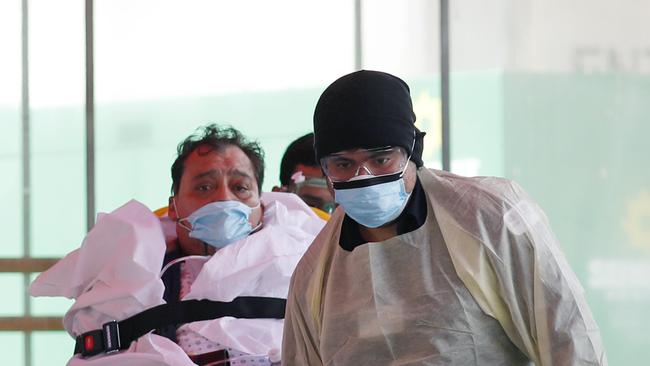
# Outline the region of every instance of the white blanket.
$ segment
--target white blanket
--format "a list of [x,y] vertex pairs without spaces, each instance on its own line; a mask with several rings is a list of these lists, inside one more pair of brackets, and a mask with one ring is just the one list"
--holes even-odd
[[[159,219],[144,205],[136,201],[131,201],[109,214],[100,214],[96,225],[87,235],[80,248],[70,253],[50,269],[37,277],[30,287],[31,296],[64,296],[76,300],[64,317],[64,327],[72,337],[99,328],[108,321],[125,319],[146,309],[163,303],[164,286],[159,275],[165,252],[165,236]],[[238,296],[265,296],[286,298],[291,275],[298,261],[325,222],[317,217],[296,195],[284,193],[266,193],[261,196],[264,207],[263,229],[220,250],[206,262],[185,299],[207,299],[219,301],[230,301]],[[190,329],[214,342],[252,354],[264,354],[281,347],[283,321],[270,319],[238,319],[227,317],[220,319],[190,323]],[[88,359],[72,358],[68,365],[194,365],[180,347],[163,337],[150,333],[133,342],[129,349],[112,355],[99,355]]]

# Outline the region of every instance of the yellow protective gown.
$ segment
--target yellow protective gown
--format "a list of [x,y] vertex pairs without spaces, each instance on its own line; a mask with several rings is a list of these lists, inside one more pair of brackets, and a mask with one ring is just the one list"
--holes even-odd
[[349,253],[338,245],[344,212],[339,208],[300,261],[292,278],[285,321],[282,358],[284,366],[299,365],[527,365],[607,365],[599,333],[583,295],[583,290],[565,260],[540,208],[513,182],[498,178],[466,178],[439,171],[420,169],[418,175],[427,197],[427,220],[419,229],[380,242],[363,244]]

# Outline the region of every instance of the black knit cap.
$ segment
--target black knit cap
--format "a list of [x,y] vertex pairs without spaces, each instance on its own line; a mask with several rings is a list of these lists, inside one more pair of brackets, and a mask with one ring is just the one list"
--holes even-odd
[[[387,146],[399,146],[404,147],[418,167],[422,167],[422,142],[424,134],[417,129],[414,124],[416,117],[413,111],[409,88],[407,84],[399,78],[384,72],[361,70],[341,77],[327,87],[319,99],[314,112],[314,148],[317,160],[335,152],[359,148],[375,148]],[[414,137],[417,141],[413,149]]]

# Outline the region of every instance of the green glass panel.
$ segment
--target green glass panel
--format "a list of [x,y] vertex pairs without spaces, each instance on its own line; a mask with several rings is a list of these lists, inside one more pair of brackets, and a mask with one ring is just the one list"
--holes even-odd
[[65,332],[49,331],[47,332],[34,332],[31,337],[32,345],[32,366],[65,365],[72,356],[74,348],[74,339]]
[[543,206],[569,260],[586,290],[587,297],[601,330],[611,364],[639,364],[643,354],[650,355],[650,339],[646,331],[650,326],[650,318],[646,314],[650,304],[650,286],[647,281],[650,271],[650,171],[646,170],[650,149],[647,139],[650,133],[647,117],[650,113],[650,106],[644,102],[650,94],[650,76],[615,74],[585,75],[534,75],[516,74],[505,77],[506,119],[506,167],[508,175],[517,179]]
[[23,333],[19,332],[0,332],[0,344],[2,345],[0,355],[0,365],[13,365],[18,366],[25,365],[24,351],[25,337]]
[[4,209],[0,211],[0,222],[2,223],[3,243],[0,247],[0,257],[17,257],[23,254],[22,235],[22,185],[21,155],[22,143],[20,106],[21,102],[21,22],[21,1],[0,1],[0,65],[0,170],[5,178],[0,185],[0,200],[3,204]]
[[31,0],[29,7],[30,146],[31,175],[30,206],[31,256],[57,257],[63,255],[79,245],[86,228],[85,197],[85,125],[84,114],[85,92],[84,0],[68,0],[53,2],[46,0]]
[[23,316],[24,312],[24,298],[25,300],[24,290],[23,275],[15,273],[0,273],[0,288],[3,292],[3,297],[5,300],[0,302],[0,316]]

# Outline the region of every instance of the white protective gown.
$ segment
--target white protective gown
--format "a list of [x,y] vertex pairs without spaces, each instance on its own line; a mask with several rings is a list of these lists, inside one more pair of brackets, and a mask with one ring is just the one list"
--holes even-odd
[[[99,215],[96,225],[87,235],[80,248],[70,253],[46,272],[41,273],[30,286],[31,296],[64,296],[76,300],[64,317],[64,327],[72,337],[99,328],[108,321],[125,319],[144,310],[163,303],[164,286],[159,276],[166,247],[163,231],[159,220],[148,208],[136,201],[131,201],[111,213]],[[239,296],[261,296],[286,298],[291,275],[299,259],[325,223],[295,195],[284,193],[265,193],[261,196],[264,207],[263,226],[261,230],[218,251],[203,266],[189,292],[182,300],[207,299],[219,301],[230,301]],[[281,347],[283,321],[274,319],[239,319],[226,317],[214,320],[189,323],[189,329],[213,342],[253,355],[266,355]],[[85,359],[78,355],[70,359],[68,365],[98,366],[109,365],[195,365],[178,345],[164,337],[149,333],[134,341],[127,350],[109,355],[100,355]],[[71,340],[70,350],[71,354],[75,343]]]
[[528,365],[607,365],[599,332],[584,298],[583,290],[561,252],[542,210],[513,182],[498,178],[466,178],[444,172],[421,169],[417,173],[427,197],[427,221],[418,229],[380,242],[363,244],[349,253],[338,245],[344,212],[339,208],[302,258],[293,276],[287,307],[282,358],[284,366],[316,365]]

